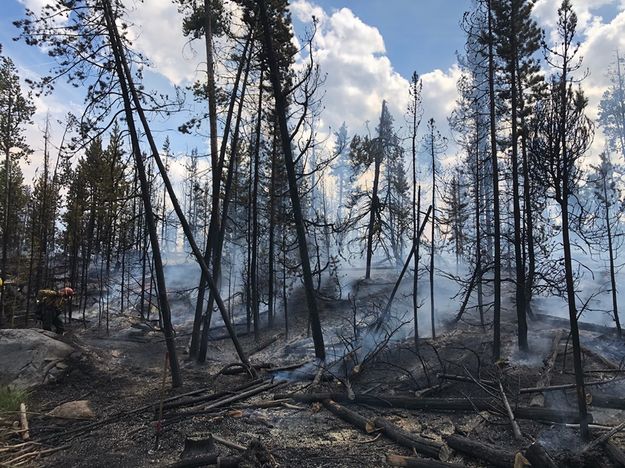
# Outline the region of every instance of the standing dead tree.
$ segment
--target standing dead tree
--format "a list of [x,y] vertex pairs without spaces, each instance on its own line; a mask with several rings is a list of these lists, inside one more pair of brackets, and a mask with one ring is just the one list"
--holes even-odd
[[311,269],[306,236],[306,228],[304,222],[298,188],[296,171],[287,119],[287,103],[280,79],[280,72],[276,58],[267,7],[265,0],[259,0],[258,3],[263,33],[265,52],[267,56],[269,71],[275,102],[276,117],[278,121],[289,186],[289,190],[295,222],[306,298],[315,348],[315,354],[318,359],[325,359],[325,351],[324,342],[316,299],[312,273]]

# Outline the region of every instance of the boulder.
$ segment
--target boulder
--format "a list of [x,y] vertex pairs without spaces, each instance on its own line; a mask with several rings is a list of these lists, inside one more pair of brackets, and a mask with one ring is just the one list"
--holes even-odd
[[57,339],[57,334],[37,329],[0,329],[0,386],[6,386],[22,389],[29,389],[39,385],[54,381],[64,375],[68,367],[66,361],[74,351],[73,347]]
[[95,419],[95,414],[90,405],[89,400],[78,400],[64,403],[56,407],[47,414],[50,416],[65,419]]

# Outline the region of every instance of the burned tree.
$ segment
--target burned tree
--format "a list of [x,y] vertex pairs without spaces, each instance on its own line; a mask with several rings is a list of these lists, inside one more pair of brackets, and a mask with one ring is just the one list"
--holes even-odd
[[545,45],[547,52],[547,61],[556,71],[549,88],[549,96],[539,104],[537,111],[536,128],[533,144],[538,145],[536,163],[541,168],[542,182],[549,188],[554,199],[560,207],[563,259],[572,343],[578,406],[580,414],[580,429],[582,438],[586,439],[589,435],[583,372],[579,334],[572,252],[571,251],[571,228],[570,213],[577,189],[577,183],[580,177],[579,160],[587,151],[592,141],[594,129],[592,123],[585,114],[587,100],[580,88],[574,89],[574,72],[580,68],[579,46],[574,43],[577,21],[577,17],[569,0],[563,0],[558,12],[558,22],[557,29],[559,43],[551,47]]

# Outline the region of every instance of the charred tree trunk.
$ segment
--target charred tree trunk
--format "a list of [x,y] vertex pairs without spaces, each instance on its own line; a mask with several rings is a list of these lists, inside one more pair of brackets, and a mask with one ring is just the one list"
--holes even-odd
[[178,387],[182,385],[182,379],[178,362],[170,311],[157,231],[150,196],[150,189],[146,174],[143,158],[141,154],[137,132],[132,113],[133,108],[130,99],[130,77],[127,72],[122,45],[119,39],[114,17],[110,3],[105,1],[105,17],[110,38],[115,55],[115,66],[121,89],[127,123],[132,144],[132,148],[139,177],[147,227],[149,233],[155,267],[160,310],[163,318],[165,337],[169,358],[173,386]]
[[[248,78],[251,65],[251,58],[253,50],[252,43],[252,31],[250,31],[243,56],[249,51],[245,67],[245,71],[241,87],[241,93],[232,140],[231,151],[226,180],[224,188],[224,198],[217,250],[217,256],[215,254],[214,269],[219,273],[221,266],[221,260],[226,231],[233,182],[237,168],[238,149],[240,129],[242,118],[242,113],[247,87]],[[209,295],[203,326],[199,353],[198,358],[198,362],[205,362],[208,346],[208,339],[215,297],[211,291]],[[223,155],[225,154],[226,148],[224,138],[221,149]],[[226,125],[229,127],[230,122],[227,117]],[[233,100],[231,103],[232,109],[236,101]]]
[[262,119],[263,93],[263,70],[261,69],[259,81],[259,91],[256,132],[254,149],[253,172],[252,195],[250,202],[250,206],[252,210],[251,257],[250,267],[251,290],[251,296],[255,339],[259,341],[260,335],[260,323],[258,275],[258,245],[259,241],[258,218],[258,194],[259,176],[260,154],[261,139]]
[[430,309],[431,327],[432,339],[436,339],[435,324],[435,307],[434,284],[435,252],[435,234],[436,212],[436,167],[434,141],[434,135],[432,132],[431,139],[432,176],[432,197],[431,206],[432,210],[431,223],[431,236],[430,240],[431,244],[429,277],[430,281]]
[[380,201],[378,196],[381,160],[381,150],[375,153],[374,170],[374,177],[371,201],[368,227],[367,234],[366,257],[366,269],[365,278],[368,279],[371,277],[371,265],[373,253],[373,248],[375,224],[376,218],[379,214]]
[[497,361],[500,356],[501,343],[500,332],[501,302],[501,238],[500,215],[499,186],[499,176],[497,152],[495,86],[494,42],[493,25],[492,0],[488,0],[488,75],[489,97],[490,131],[491,160],[492,164],[493,205],[494,267],[494,277],[493,286],[494,290],[493,307],[493,334],[494,338],[493,345],[493,360]]
[[325,351],[323,335],[316,300],[306,237],[306,229],[302,213],[291,143],[287,122],[287,102],[280,81],[280,74],[275,54],[267,9],[266,0],[259,0],[260,19],[262,23],[265,48],[268,60],[277,116],[280,130],[289,186],[290,195],[297,233],[300,257],[303,273],[304,284],[316,355],[317,359],[325,359]]
[[622,334],[622,333],[618,311],[617,286],[615,276],[615,265],[614,258],[613,241],[611,229],[611,222],[608,198],[607,185],[606,177],[603,177],[603,189],[605,208],[605,212],[606,234],[608,242],[609,263],[612,301],[613,315],[619,338]]

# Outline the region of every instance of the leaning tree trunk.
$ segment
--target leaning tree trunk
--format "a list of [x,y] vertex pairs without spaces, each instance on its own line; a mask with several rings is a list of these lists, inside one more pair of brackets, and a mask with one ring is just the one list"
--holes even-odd
[[144,206],[146,223],[150,239],[155,268],[160,310],[162,316],[172,378],[172,386],[177,387],[182,386],[182,379],[178,362],[170,311],[157,231],[150,195],[150,190],[144,163],[139,144],[138,135],[132,113],[132,105],[130,101],[130,91],[126,80],[130,81],[130,76],[125,75],[122,60],[123,51],[121,43],[118,38],[115,22],[110,3],[105,2],[105,15],[111,41],[115,56],[115,65],[122,92],[127,123],[132,144],[133,153],[138,173],[141,189],[141,195]]
[[[129,66],[124,53],[122,44],[115,24],[113,21],[111,27],[117,43],[117,52],[120,56],[123,69],[128,79],[127,84],[132,96],[134,107],[141,121],[143,129],[158,168],[177,216],[181,224],[185,236],[200,267],[204,273],[210,290],[214,295],[217,306],[240,359],[245,365],[249,365],[248,359],[239,342],[228,315],[228,312],[210,272],[209,268],[194,238],[192,230],[182,210],[166,170],[161,159],[137,91],[132,80]],[[110,18],[114,18],[109,2],[103,0],[108,5]]]
[[[210,263],[212,253],[214,264],[216,250],[217,236],[219,229],[219,200],[221,179],[223,164],[223,158],[219,158],[218,149],[217,120],[217,103],[215,81],[212,24],[212,6],[210,0],[204,0],[204,14],[205,43],[207,62],[207,86],[209,110],[210,145],[211,170],[212,174],[212,195],[211,212],[209,228],[204,256],[206,263]],[[200,276],[193,331],[191,340],[190,353],[192,359],[197,353],[200,342],[200,328],[206,285],[206,278],[203,271]],[[213,269],[213,279],[219,283],[219,278]],[[233,91],[233,100],[236,93],[236,87]],[[226,141],[227,136],[223,136]],[[230,127],[226,125],[226,129]]]
[[[245,67],[245,72],[242,80],[241,91],[231,146],[231,153],[224,188],[224,198],[218,236],[218,243],[216,252],[214,256],[213,271],[217,277],[220,273],[222,253],[228,219],[229,204],[238,152],[239,133],[242,116],[242,112],[250,68],[253,49],[252,44],[252,31],[250,31],[242,55],[242,59],[237,74],[230,103],[226,120],[224,135],[222,139],[220,151],[220,160],[225,160],[229,131],[236,101],[236,92],[238,88],[241,76],[241,72]],[[203,323],[199,353],[197,357],[198,362],[205,362],[208,346],[208,338],[215,299],[213,295],[209,290],[209,296]]]

